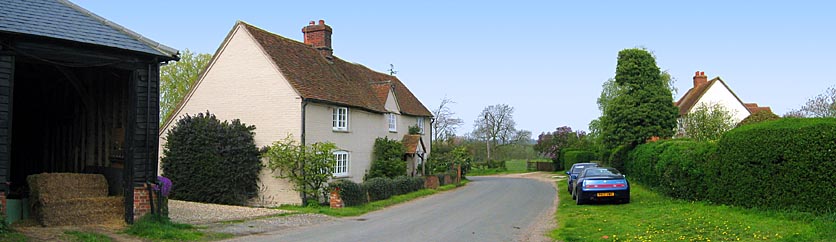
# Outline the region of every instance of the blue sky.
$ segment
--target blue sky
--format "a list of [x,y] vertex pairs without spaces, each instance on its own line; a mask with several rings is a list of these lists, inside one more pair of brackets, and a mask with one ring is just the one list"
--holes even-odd
[[245,1],[124,1],[74,0],[76,4],[152,39],[172,47],[213,54],[236,20],[241,20],[283,36],[298,40],[302,39],[301,28],[311,20],[323,19],[334,29],[333,42],[334,54],[345,60],[362,64],[383,73],[394,63],[399,77],[428,108],[434,109],[445,96],[454,100],[453,110],[465,123],[458,133],[470,132],[473,122],[485,106],[503,103],[513,106],[518,129],[531,130],[535,135],[563,125],[586,130],[589,121],[599,116],[596,103],[603,81],[614,76],[617,52],[624,48],[643,47],[653,51],[662,70],[667,70],[677,79],[678,99],[691,87],[694,71],[704,71],[710,78],[721,76],[744,102],[756,102],[762,106],[770,106],[779,116],[802,105],[808,100],[836,83],[836,4],[828,2],[784,1],[754,1],[747,3],[724,1],[703,1],[688,3],[676,1],[643,2],[633,1],[504,1],[494,3],[487,1]]

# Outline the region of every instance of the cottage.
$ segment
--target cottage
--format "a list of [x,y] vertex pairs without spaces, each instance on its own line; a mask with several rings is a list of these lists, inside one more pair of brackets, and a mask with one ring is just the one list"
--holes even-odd
[[[289,136],[304,144],[327,141],[335,143],[339,150],[334,153],[338,162],[333,176],[360,182],[370,165],[374,140],[380,137],[403,141],[411,126],[417,126],[420,131],[415,141],[409,138],[412,149],[404,157],[409,157],[410,174],[418,174],[414,169],[430,154],[430,148],[415,149],[431,136],[428,126],[432,114],[397,77],[377,72],[359,64],[347,62],[334,55],[331,43],[333,29],[321,20],[303,27],[304,43],[277,35],[240,21],[235,24],[203,72],[161,130],[160,155],[165,141],[165,132],[184,115],[210,111],[220,119],[238,119],[247,124],[256,126],[255,144],[263,147]],[[275,178],[266,168],[260,178],[263,185],[261,197],[268,198],[270,204],[301,204],[301,198],[287,181]]]
[[[725,81],[718,77],[708,80],[704,72],[696,71],[693,80],[693,87],[688,90],[675,104],[679,109],[679,115],[681,117],[691,112],[701,105],[709,105],[719,104],[729,111],[734,122],[738,123],[750,115],[762,110],[771,111],[771,107],[760,106],[756,103],[744,103],[729,87]],[[684,129],[680,124],[679,132],[682,133]]]
[[[110,195],[124,196],[124,220],[130,222],[149,211],[148,201],[134,198],[147,196],[145,185],[156,180],[157,172],[156,164],[159,118],[159,68],[162,63],[178,59],[178,51],[153,41],[64,0],[21,1],[17,0],[0,0],[2,15],[0,19],[0,200],[5,204],[7,199],[28,197],[27,176],[42,173],[105,173],[110,187]],[[65,189],[75,189],[69,183]]]

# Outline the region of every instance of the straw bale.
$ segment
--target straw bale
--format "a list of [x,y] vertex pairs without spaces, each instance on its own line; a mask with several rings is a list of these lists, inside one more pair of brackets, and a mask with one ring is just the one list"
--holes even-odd
[[43,203],[36,203],[34,207],[34,214],[36,219],[44,226],[58,226],[75,225],[98,224],[107,221],[112,221],[121,219],[124,214],[124,201],[123,197],[94,197],[90,198],[82,198],[68,199]]
[[105,197],[108,193],[108,187],[106,178],[100,174],[57,173],[44,173],[28,176],[27,179],[30,189],[30,196],[34,201],[47,202],[78,198],[99,197]]

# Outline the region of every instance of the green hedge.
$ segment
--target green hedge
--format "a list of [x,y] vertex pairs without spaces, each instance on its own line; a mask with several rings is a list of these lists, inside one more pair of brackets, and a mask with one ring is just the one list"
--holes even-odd
[[345,206],[355,206],[364,204],[368,202],[368,198],[365,189],[363,189],[362,185],[346,179],[339,179],[329,183],[329,189],[339,188],[340,197],[343,201]]
[[571,150],[566,152],[562,154],[563,160],[563,167],[568,168],[577,163],[582,163],[589,162],[596,159],[596,156],[594,152],[583,150]]
[[718,159],[710,164],[717,169],[715,183],[709,191],[709,199],[716,202],[751,207],[759,207],[783,209],[788,208],[806,211],[820,212],[833,211],[836,206],[836,189],[832,189],[836,181],[836,118],[784,118],[783,119],[741,126],[725,134],[719,142]]
[[628,158],[629,153],[635,148],[631,145],[620,145],[613,150],[610,154],[604,165],[612,167],[622,171],[626,172],[625,164]]
[[370,202],[375,201],[387,199],[394,195],[396,187],[392,179],[385,177],[376,177],[367,180],[363,182],[362,186],[369,196]]
[[685,139],[675,139],[655,142],[639,145],[629,153],[625,167],[625,171],[632,181],[642,183],[662,193],[672,197],[693,200],[700,200],[704,199],[710,184],[709,174],[713,171],[709,166],[709,161],[716,160],[717,145],[712,142],[702,142]]

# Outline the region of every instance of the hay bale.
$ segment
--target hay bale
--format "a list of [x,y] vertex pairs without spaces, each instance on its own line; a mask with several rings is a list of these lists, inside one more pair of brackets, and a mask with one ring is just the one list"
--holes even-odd
[[80,198],[52,201],[48,203],[39,203],[34,205],[34,212],[36,220],[43,226],[56,226],[77,225],[98,224],[109,221],[117,221],[123,218],[124,212],[124,201],[123,197],[93,197],[89,198]]
[[57,173],[43,173],[41,174],[31,175],[26,178],[30,189],[30,197],[36,202],[48,203],[52,201],[56,201],[68,199],[94,197],[103,197],[108,195],[108,187],[106,178],[100,174]]

